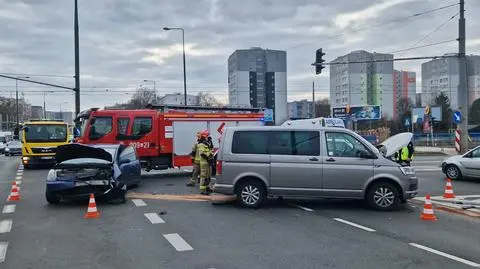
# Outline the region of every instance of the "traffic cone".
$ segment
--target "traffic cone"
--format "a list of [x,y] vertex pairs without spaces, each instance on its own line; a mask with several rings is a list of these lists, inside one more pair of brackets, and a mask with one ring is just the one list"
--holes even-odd
[[449,198],[455,198],[454,192],[453,191],[453,187],[450,179],[448,177],[447,180],[444,193],[443,196],[443,197],[448,199]]
[[93,194],[90,194],[89,204],[88,207],[87,212],[84,217],[86,219],[96,218],[100,217],[100,214],[97,209],[95,199]]
[[8,198],[8,201],[16,201],[20,200],[20,194],[19,194],[17,186],[15,181],[13,181],[11,189],[11,193]]
[[423,209],[423,213],[422,213],[420,218],[423,220],[432,221],[436,221],[437,219],[437,218],[434,214],[433,208],[430,196],[431,195],[427,194],[425,200],[424,208]]

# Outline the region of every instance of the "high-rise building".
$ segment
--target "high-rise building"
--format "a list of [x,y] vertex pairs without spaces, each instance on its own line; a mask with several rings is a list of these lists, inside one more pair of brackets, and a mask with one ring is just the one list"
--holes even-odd
[[[396,119],[402,115],[398,115],[399,111],[406,111],[408,107],[401,108],[400,105],[407,106],[409,101],[414,106],[416,102],[416,73],[414,72],[400,71],[394,70],[393,75],[393,118]],[[403,100],[408,100],[408,102],[404,102]]]
[[289,119],[304,119],[313,118],[313,108],[312,110],[313,101],[304,100],[289,102],[288,105],[288,109]]
[[272,50],[253,47],[253,48],[242,50],[237,50],[229,56],[228,63],[229,104],[233,106],[239,106],[274,109],[274,120],[276,125],[283,124],[288,118],[287,103],[287,62],[286,51]]
[[370,53],[362,50],[358,50],[337,58],[330,63],[338,63],[330,65],[330,100],[332,109],[336,107],[367,105],[380,105],[381,107],[383,116],[389,118],[393,117],[394,113],[394,102],[392,86],[393,82],[393,54]]
[[[436,97],[442,92],[449,98],[451,107],[453,110],[458,108],[457,98],[459,78],[458,69],[458,58],[453,54],[445,54],[445,56],[453,56],[444,58],[431,60],[422,64],[422,106],[430,105],[434,103]],[[469,104],[471,105],[476,99],[480,98],[480,56],[472,55],[467,57],[467,78],[469,97]]]

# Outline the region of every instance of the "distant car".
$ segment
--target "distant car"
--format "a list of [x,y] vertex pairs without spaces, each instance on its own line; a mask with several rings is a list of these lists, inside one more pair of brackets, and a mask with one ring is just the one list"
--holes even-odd
[[447,158],[442,162],[442,172],[449,178],[453,180],[464,178],[480,178],[480,145],[462,155],[458,155]]
[[18,141],[11,141],[6,143],[4,151],[5,156],[21,155],[22,153],[22,143]]
[[57,147],[56,156],[57,163],[48,173],[46,185],[46,200],[52,204],[57,204],[63,199],[74,199],[87,198],[92,192],[97,198],[102,196],[108,199],[119,199],[124,203],[126,200],[126,189],[131,186],[139,184],[141,180],[141,167],[134,148],[130,146],[120,145],[92,145],[88,146],[80,144],[68,144]]

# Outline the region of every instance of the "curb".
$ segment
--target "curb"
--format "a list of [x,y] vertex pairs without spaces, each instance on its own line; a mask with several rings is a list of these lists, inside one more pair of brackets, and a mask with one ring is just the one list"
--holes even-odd
[[[438,202],[432,199],[432,203],[435,207],[433,208],[436,210],[454,214],[459,215],[475,218],[480,218],[480,213],[472,212],[473,211],[468,211],[468,209],[464,209],[446,206],[447,205],[439,205]],[[409,202],[419,206],[423,206],[425,202],[415,199],[411,199]]]

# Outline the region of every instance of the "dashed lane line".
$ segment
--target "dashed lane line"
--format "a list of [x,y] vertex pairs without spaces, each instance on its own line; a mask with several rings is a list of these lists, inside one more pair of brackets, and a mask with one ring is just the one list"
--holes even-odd
[[135,206],[139,207],[142,206],[146,206],[147,204],[141,199],[134,199],[130,200],[135,204]]
[[368,227],[357,224],[340,218],[334,218],[334,220],[351,226],[364,230],[370,232],[374,232],[377,231]]
[[20,180],[16,180],[16,184],[19,185],[23,184],[22,183],[22,181]]
[[166,240],[178,251],[180,252],[185,251],[190,251],[194,249],[177,233],[173,233],[171,234],[165,234],[163,235]]
[[429,247],[424,246],[419,244],[413,243],[409,243],[409,245],[429,252],[435,254],[442,256],[461,263],[468,265],[473,267],[480,268],[480,264],[461,258],[453,255],[436,250]]
[[165,221],[155,213],[146,213],[144,214],[147,219],[153,224],[160,224],[165,223]]
[[287,201],[285,201],[288,205],[301,209],[308,212],[314,212],[314,209],[309,208],[302,206],[299,205],[294,203],[291,203]]
[[15,178],[16,180],[20,180],[24,177],[20,176],[16,176]]
[[13,221],[9,219],[5,220],[0,221],[0,234],[2,233],[6,233],[10,232],[12,227]]
[[16,208],[16,205],[12,204],[10,205],[5,205],[3,208],[2,212],[3,214],[14,213]]
[[5,260],[7,250],[8,246],[8,242],[0,242],[0,263],[3,263]]

